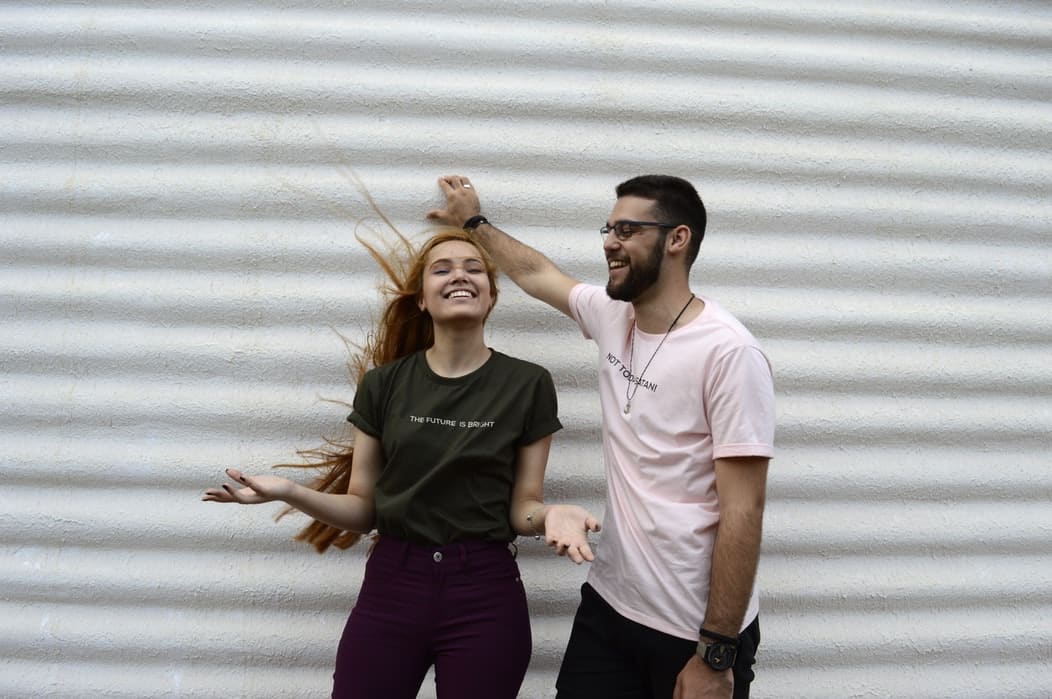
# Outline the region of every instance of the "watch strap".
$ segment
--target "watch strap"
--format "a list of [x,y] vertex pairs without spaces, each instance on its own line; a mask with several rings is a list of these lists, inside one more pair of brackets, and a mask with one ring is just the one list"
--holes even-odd
[[462,225],[462,229],[471,231],[475,229],[480,225],[485,223],[488,224],[488,219],[480,214],[471,217]]
[[731,637],[707,630],[703,626],[699,630],[700,635],[706,638],[725,643],[730,644],[736,647],[739,645],[739,639],[736,637]]

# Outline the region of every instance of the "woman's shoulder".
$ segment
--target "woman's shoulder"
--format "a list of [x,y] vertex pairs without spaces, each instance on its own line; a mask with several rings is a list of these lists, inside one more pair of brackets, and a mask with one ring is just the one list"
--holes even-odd
[[407,368],[414,366],[421,352],[415,352],[410,354],[387,362],[378,366],[371,368],[365,372],[362,381],[385,381],[398,374]]
[[527,376],[549,376],[550,372],[546,368],[541,365],[531,361],[505,354],[497,350],[491,348],[492,354],[492,361],[495,363],[495,367],[499,368],[503,371],[515,371]]

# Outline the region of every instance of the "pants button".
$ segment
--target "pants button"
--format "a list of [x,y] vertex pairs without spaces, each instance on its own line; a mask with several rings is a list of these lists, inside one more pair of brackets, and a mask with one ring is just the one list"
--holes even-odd
[[443,560],[443,556],[441,552],[435,552],[433,555],[433,559],[435,563],[439,563]]

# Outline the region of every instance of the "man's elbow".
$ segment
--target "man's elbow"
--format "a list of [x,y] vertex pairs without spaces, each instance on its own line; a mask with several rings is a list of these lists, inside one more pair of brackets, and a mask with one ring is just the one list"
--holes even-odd
[[721,521],[733,521],[745,524],[753,523],[757,526],[761,525],[766,502],[765,491],[742,493],[731,501],[720,501],[720,515]]

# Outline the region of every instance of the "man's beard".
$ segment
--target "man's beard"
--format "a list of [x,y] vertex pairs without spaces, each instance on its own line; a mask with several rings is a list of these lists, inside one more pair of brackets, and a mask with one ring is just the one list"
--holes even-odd
[[632,302],[656,283],[660,274],[660,268],[664,254],[664,244],[655,244],[647,257],[639,267],[629,264],[629,272],[625,279],[620,285],[616,286],[610,280],[606,286],[606,292],[611,299]]

